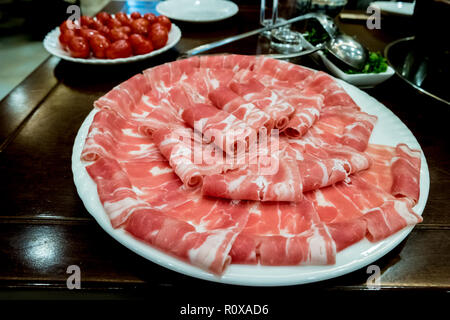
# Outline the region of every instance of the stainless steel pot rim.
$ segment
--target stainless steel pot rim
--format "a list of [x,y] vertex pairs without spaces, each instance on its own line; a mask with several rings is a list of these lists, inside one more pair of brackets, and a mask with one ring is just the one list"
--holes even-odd
[[402,75],[396,68],[390,60],[389,57],[389,50],[394,46],[399,43],[407,41],[411,41],[415,39],[414,35],[413,37],[408,37],[402,38],[392,42],[387,45],[384,51],[384,54],[386,58],[389,65],[394,69],[396,74],[402,79],[416,89],[422,93],[427,95],[433,98],[446,104],[450,105],[450,101],[448,101],[418,86]]

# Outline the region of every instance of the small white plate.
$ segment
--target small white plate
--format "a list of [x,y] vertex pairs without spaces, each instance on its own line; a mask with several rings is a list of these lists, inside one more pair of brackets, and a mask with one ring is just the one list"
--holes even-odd
[[388,14],[401,15],[408,16],[412,16],[414,11],[415,3],[402,2],[380,1],[376,1],[371,3],[370,3],[369,7],[373,8],[377,8],[382,12],[380,13]]
[[[320,57],[323,63],[332,74],[337,77],[351,84],[361,88],[368,88],[373,87],[385,81],[391,77],[395,74],[395,70],[389,66],[385,72],[379,73],[368,73],[350,74],[346,73],[339,68],[331,61],[330,61],[322,51],[313,52],[312,56],[316,58]],[[303,44],[306,50],[309,50],[315,48],[312,44],[305,40],[304,40]]]
[[169,31],[168,40],[165,46],[159,49],[146,54],[141,55],[137,55],[125,58],[109,59],[98,59],[93,57],[85,59],[81,58],[77,58],[71,57],[69,52],[63,49],[60,44],[59,39],[60,32],[59,27],[57,27],[48,33],[44,39],[43,44],[46,50],[50,53],[62,59],[74,62],[86,64],[119,64],[133,62],[143,60],[153,56],[155,56],[164,52],[175,46],[179,41],[181,37],[181,31],[176,25],[172,23],[172,27],[170,33]]
[[395,73],[394,69],[389,66],[385,72],[377,73],[366,73],[350,74],[346,73],[339,68],[332,62],[328,59],[324,53],[319,51],[316,55],[319,55],[326,67],[330,70],[332,74],[341,79],[356,86],[361,87],[372,87],[380,83],[385,81],[394,75]]
[[[77,191],[87,210],[96,220],[104,231],[130,250],[153,262],[171,270],[190,276],[206,280],[223,283],[252,286],[279,286],[301,284],[315,282],[337,277],[359,269],[366,266],[382,257],[398,245],[412,230],[413,226],[407,227],[387,238],[375,243],[370,243],[366,238],[338,253],[335,265],[319,266],[270,266],[233,264],[228,267],[222,276],[217,276],[196,267],[138,240],[122,229],[113,229],[109,219],[99,199],[95,182],[91,178],[84,167],[88,164],[80,159],[86,137],[95,114],[98,110],[94,109],[86,118],[78,132],[74,143],[72,157],[72,170]],[[430,184],[430,178],[426,159],[422,150],[415,137],[402,121],[386,107],[363,91],[343,81],[337,80],[361,108],[365,112],[378,116],[378,120],[370,139],[370,143],[374,143],[394,146],[401,142],[405,143],[410,147],[422,151],[420,175],[420,198],[413,210],[421,216],[427,201]]]
[[170,0],[161,2],[156,6],[156,10],[161,14],[175,20],[190,22],[213,22],[223,20],[233,16],[239,11],[238,6],[234,3],[230,1],[220,0]]

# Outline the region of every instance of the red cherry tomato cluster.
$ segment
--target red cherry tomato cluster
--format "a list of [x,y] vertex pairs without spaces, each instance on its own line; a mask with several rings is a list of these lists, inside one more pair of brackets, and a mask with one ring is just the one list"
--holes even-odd
[[105,12],[101,12],[96,15],[95,19],[88,16],[82,16],[79,21],[73,22],[69,20],[64,21],[60,26],[60,32],[59,41],[63,48],[68,51],[72,57],[79,58],[89,58],[92,52],[94,57],[102,59],[109,59],[124,58],[136,55],[145,54],[165,46],[168,40],[168,34],[171,30],[172,22],[164,15],[156,16],[152,13],[148,13],[142,16],[139,12],[133,12],[129,17],[125,12],[120,12],[112,16]]

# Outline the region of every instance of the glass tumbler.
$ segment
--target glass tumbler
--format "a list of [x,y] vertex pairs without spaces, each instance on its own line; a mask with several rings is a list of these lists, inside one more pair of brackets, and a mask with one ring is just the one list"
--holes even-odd
[[[264,27],[270,26],[277,22],[278,14],[278,0],[261,0],[260,13],[260,24]],[[270,39],[271,33],[271,31],[266,31],[261,34],[261,35],[265,37]]]
[[[271,32],[271,41],[270,46],[275,50],[282,53],[289,53],[298,52],[302,50],[302,37],[300,33],[292,30],[290,24],[280,28],[272,29]],[[300,0],[279,0],[278,2],[277,15],[275,21],[277,23],[287,20],[304,13],[303,10],[299,10],[299,4]]]

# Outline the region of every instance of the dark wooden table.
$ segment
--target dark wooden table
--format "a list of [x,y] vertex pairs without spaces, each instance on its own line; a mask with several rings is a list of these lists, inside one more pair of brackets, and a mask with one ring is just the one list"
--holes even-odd
[[[366,91],[400,117],[416,136],[424,151],[429,165],[431,180],[429,199],[423,214],[424,219],[399,246],[375,263],[381,270],[381,290],[369,290],[366,284],[368,275],[365,268],[338,278],[313,284],[283,288],[246,288],[207,282],[170,271],[140,257],[116,242],[101,229],[85,209],[74,186],[71,169],[71,154],[75,136],[83,120],[91,110],[93,102],[117,84],[146,68],[175,59],[180,52],[200,44],[257,27],[258,6],[240,5],[240,13],[227,21],[205,25],[178,24],[184,34],[176,48],[164,54],[140,63],[112,66],[88,66],[66,62],[51,56],[32,73],[0,103],[0,200],[0,293],[2,299],[41,298],[117,298],[138,299],[149,296],[158,304],[163,302],[163,295],[180,297],[179,303],[195,303],[192,292],[204,292],[209,300],[218,294],[236,298],[237,304],[253,297],[257,303],[274,303],[276,296],[318,295],[334,298],[345,294],[360,297],[448,292],[450,288],[450,201],[449,197],[450,183],[449,107],[415,91],[395,76],[377,87]],[[382,51],[386,44],[398,38],[408,35],[408,29],[387,20],[381,30],[369,31],[364,24],[339,22],[345,32],[357,36],[369,49]],[[67,290],[67,267],[75,264],[81,269],[81,290]],[[225,52],[254,53],[257,38],[252,38],[221,49]],[[124,3],[112,2],[105,10],[112,12],[120,11]],[[296,62],[322,69],[307,57]]]

